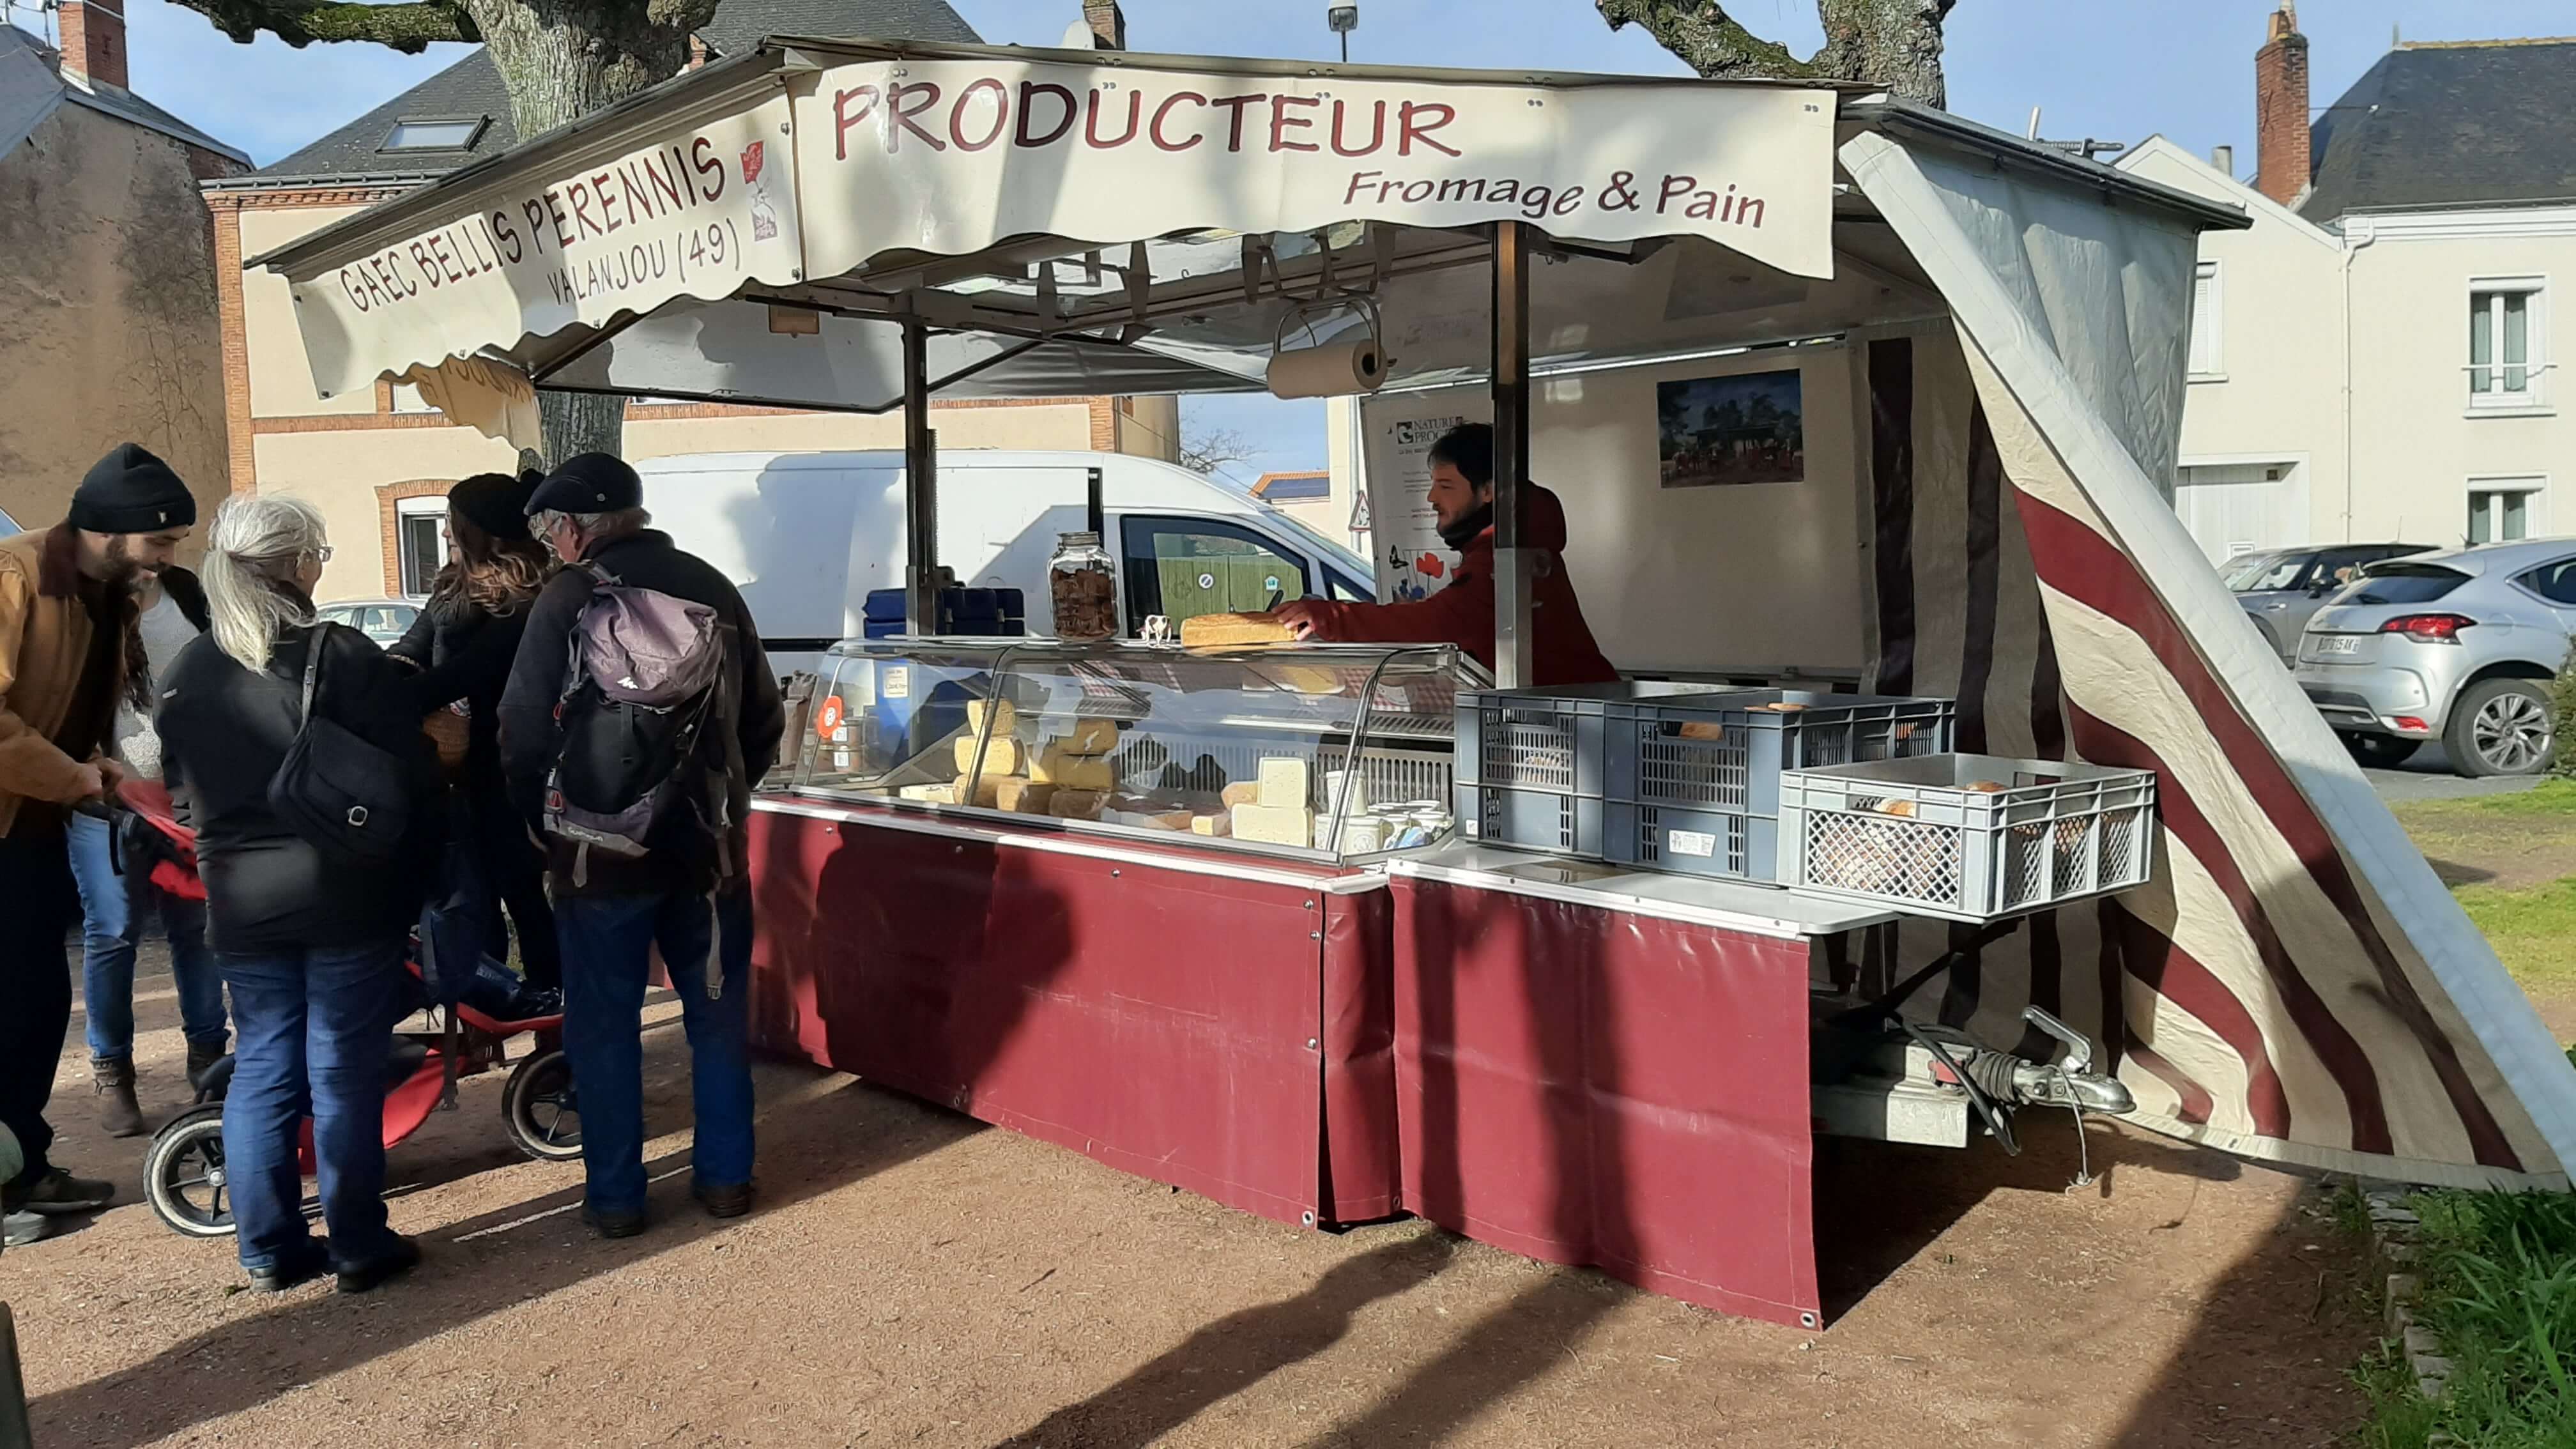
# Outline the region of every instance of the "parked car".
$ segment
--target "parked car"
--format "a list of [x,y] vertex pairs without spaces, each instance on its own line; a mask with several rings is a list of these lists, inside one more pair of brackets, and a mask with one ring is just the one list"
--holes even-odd
[[2565,661],[2576,626],[2576,537],[2443,550],[2375,563],[2313,615],[2302,639],[2295,676],[2309,698],[2364,764],[2402,763],[2426,740],[2439,738],[2456,770],[2472,776],[2537,773],[2548,763],[2554,741],[2546,686]]
[[420,605],[412,601],[396,599],[340,601],[319,606],[315,612],[321,620],[354,627],[382,647],[398,642],[418,616]]
[[2284,662],[2294,666],[2300,640],[2310,619],[2328,597],[2355,578],[2363,566],[2384,559],[2427,552],[2431,546],[2399,543],[2371,543],[2303,546],[2252,552],[2234,557],[2219,567],[2222,579]]

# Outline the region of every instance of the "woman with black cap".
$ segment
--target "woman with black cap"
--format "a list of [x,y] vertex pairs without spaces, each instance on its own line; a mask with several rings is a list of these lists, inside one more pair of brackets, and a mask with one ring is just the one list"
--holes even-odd
[[[537,478],[487,473],[460,480],[448,493],[448,561],[435,578],[428,606],[389,654],[416,667],[415,698],[435,737],[461,714],[465,748],[454,775],[466,823],[500,906],[507,906],[527,987],[552,991],[562,985],[556,931],[544,884],[545,857],[506,798],[498,748],[498,706],[527,623],[529,608],[551,573],[551,560],[529,534],[524,510]],[[497,909],[490,925],[491,953],[507,958]]]

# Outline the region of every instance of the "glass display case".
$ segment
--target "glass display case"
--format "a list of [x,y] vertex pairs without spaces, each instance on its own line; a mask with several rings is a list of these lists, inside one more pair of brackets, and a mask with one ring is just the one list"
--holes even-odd
[[1048,640],[908,638],[841,643],[823,662],[792,787],[796,792],[983,818],[1002,817],[1208,847],[1342,860],[1439,843],[1449,838],[1455,691],[1484,685],[1483,668],[1450,646],[1288,644],[1209,651],[1125,641],[1079,644]]

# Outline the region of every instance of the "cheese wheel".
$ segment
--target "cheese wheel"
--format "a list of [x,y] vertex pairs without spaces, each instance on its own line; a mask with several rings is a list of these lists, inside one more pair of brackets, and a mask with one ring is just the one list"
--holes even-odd
[[[996,736],[984,748],[982,773],[987,780],[1020,773],[1024,763],[1024,751],[1017,741],[1008,737]],[[973,734],[958,736],[954,751],[956,766],[962,775],[974,769],[979,741]]]
[[1222,613],[1196,616],[1182,620],[1180,638],[1185,647],[1228,647],[1242,645],[1290,642],[1294,637],[1285,625],[1268,616]]
[[996,800],[997,808],[1017,813],[1046,813],[1057,790],[1055,786],[1014,777],[998,781]]
[[993,722],[991,733],[997,736],[1008,736],[1015,732],[1017,724],[1016,706],[1008,699],[985,700],[975,699],[967,702],[966,711],[969,728],[975,734],[985,733],[987,716],[991,714]]
[[997,808],[1002,778],[987,774],[976,781],[961,776],[953,788],[953,801],[948,803],[969,804],[984,808]]
[[1027,762],[1028,775],[1033,782],[1051,784],[1072,790],[1105,793],[1115,788],[1116,772],[1110,762],[1103,758],[1070,754],[1059,745],[1051,745],[1032,755]]
[[1100,718],[1083,718],[1074,720],[1070,732],[1049,742],[1047,748],[1053,748],[1068,756],[1087,757],[1107,755],[1118,747],[1120,730],[1114,721]]
[[1062,818],[1097,819],[1105,806],[1108,795],[1103,791],[1082,791],[1058,788],[1054,791],[1045,813]]

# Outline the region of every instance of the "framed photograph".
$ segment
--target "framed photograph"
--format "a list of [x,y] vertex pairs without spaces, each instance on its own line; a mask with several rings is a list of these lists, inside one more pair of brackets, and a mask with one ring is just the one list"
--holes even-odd
[[1657,391],[1661,484],[1666,488],[1803,482],[1805,473],[1801,373],[1794,368],[1768,372],[1662,382]]

